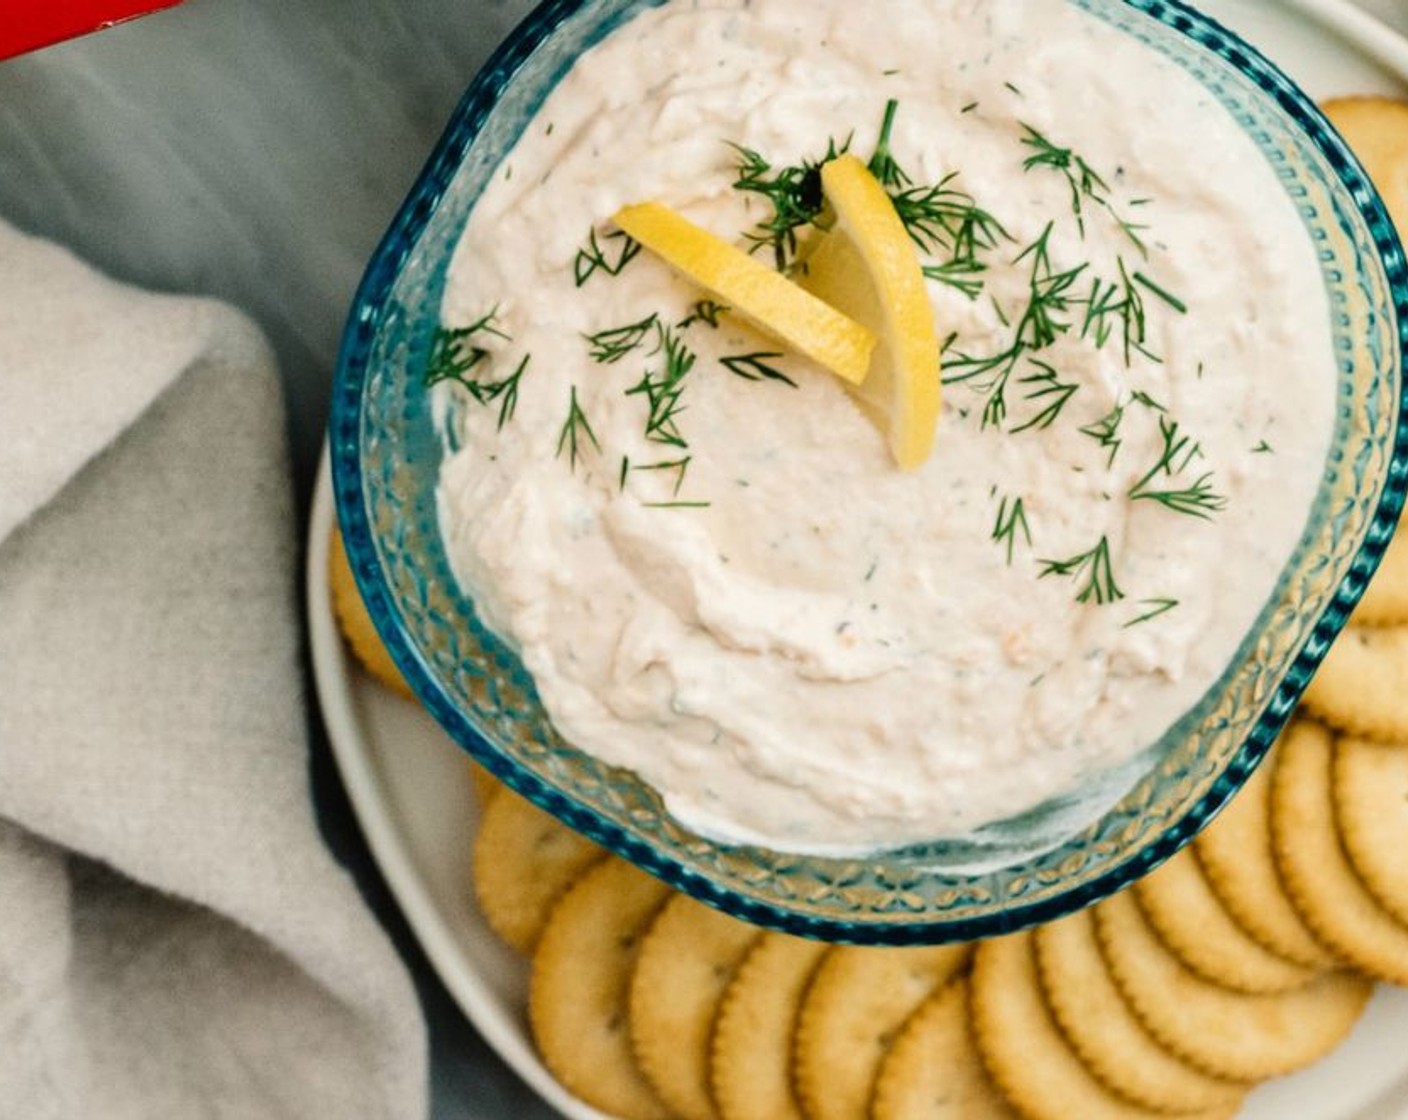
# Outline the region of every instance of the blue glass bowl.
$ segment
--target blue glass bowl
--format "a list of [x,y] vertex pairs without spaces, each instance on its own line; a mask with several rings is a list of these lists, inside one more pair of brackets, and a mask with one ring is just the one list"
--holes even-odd
[[864,858],[823,858],[718,844],[681,828],[644,783],[575,750],[555,733],[519,660],[481,624],[452,576],[438,530],[435,490],[441,446],[423,377],[452,249],[480,193],[537,108],[579,54],[652,0],[549,0],[519,26],[470,86],[432,157],[367,269],[346,329],[331,405],[330,448],[337,509],[353,569],[381,634],[412,687],[453,739],[509,785],[595,840],[681,889],[744,919],[797,934],[860,943],[926,943],[988,936],[1057,917],[1115,891],[1174,853],[1208,822],[1261,760],[1371,576],[1396,523],[1408,478],[1408,422],[1402,402],[1402,363],[1408,326],[1408,272],[1392,224],[1360,167],[1305,95],[1247,44],[1202,15],[1167,0],[1067,0],[1170,57],[1198,80],[1257,143],[1296,205],[1319,252],[1332,310],[1339,383],[1336,428],[1320,491],[1303,537],[1236,660],[1185,720],[1142,756],[1131,792],[1092,826],[1035,855],[1054,817],[1042,812],[993,828],[983,849],[938,842]]

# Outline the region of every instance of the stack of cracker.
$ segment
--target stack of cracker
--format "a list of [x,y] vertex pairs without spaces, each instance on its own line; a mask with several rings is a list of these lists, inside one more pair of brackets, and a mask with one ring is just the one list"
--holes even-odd
[[[591,843],[475,768],[483,812],[472,852],[476,896],[488,923],[508,944],[531,959],[530,1025],[544,1064],[572,1094],[621,1120],[1071,1120],[1206,1120],[1235,1116],[1252,1086],[1312,1064],[1346,1038],[1378,982],[1408,985],[1408,767],[1408,537],[1401,536],[1273,752],[1224,812],[1186,849],[1122,893],[1062,920],[1002,938],[967,945],[911,948],[835,946],[757,929],[676,892]],[[1408,105],[1368,98],[1332,101],[1325,110],[1365,161],[1401,227],[1408,230]],[[333,595],[349,643],[372,674],[402,692],[406,687],[378,644],[335,545]]]

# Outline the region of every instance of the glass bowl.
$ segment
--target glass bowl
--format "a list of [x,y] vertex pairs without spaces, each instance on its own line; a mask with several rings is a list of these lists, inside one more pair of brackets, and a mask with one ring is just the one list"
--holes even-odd
[[1134,762],[1129,792],[1092,825],[1049,844],[1060,807],[992,827],[981,847],[938,842],[857,858],[826,858],[716,843],[680,827],[643,782],[576,750],[556,734],[514,652],[483,627],[452,575],[439,536],[435,491],[442,444],[423,377],[452,249],[480,192],[535,111],[579,54],[651,0],[549,0],[516,30],[477,76],[365,274],[346,329],[334,386],[329,437],[336,506],[352,565],[377,627],[411,686],[452,738],[507,784],[601,844],[691,895],[751,922],[805,936],[861,943],[930,943],[994,935],[1060,916],[1111,893],[1173,854],[1213,817],[1264,756],[1367,583],[1396,524],[1408,477],[1408,424],[1402,402],[1402,361],[1408,322],[1408,273],[1392,224],[1358,164],[1305,95],[1246,43],[1195,11],[1164,0],[1067,0],[1166,55],[1196,78],[1259,146],[1298,208],[1318,250],[1331,303],[1339,382],[1335,433],[1320,489],[1301,541],[1233,663],[1188,715]]

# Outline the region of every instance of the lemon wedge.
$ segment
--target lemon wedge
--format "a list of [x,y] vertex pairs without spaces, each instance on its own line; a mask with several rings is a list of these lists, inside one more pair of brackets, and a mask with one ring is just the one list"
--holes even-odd
[[808,243],[799,278],[801,286],[873,331],[877,340],[867,377],[853,393],[886,435],[896,463],[904,470],[914,470],[926,460],[932,449],[941,402],[939,341],[918,254],[887,192],[863,162],[851,154],[824,163],[820,171],[823,195],[833,214],[835,223]]
[[871,329],[749,256],[746,252],[698,226],[660,202],[649,201],[626,206],[615,214],[612,221],[623,231],[758,328],[857,387],[867,377],[877,340]]

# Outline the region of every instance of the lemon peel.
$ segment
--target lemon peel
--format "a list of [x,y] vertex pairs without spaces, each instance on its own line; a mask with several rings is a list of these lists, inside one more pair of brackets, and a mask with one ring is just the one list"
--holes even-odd
[[697,225],[658,201],[647,201],[622,207],[612,219],[618,228],[764,332],[856,387],[866,378],[878,340],[872,330],[723,239]]
[[918,468],[932,451],[941,403],[940,350],[934,318],[917,252],[888,193],[864,163],[851,154],[824,163],[820,171],[823,196],[835,222],[812,239],[803,258],[800,285],[869,328],[877,338],[868,375],[853,393],[884,432],[897,464],[906,471]]

